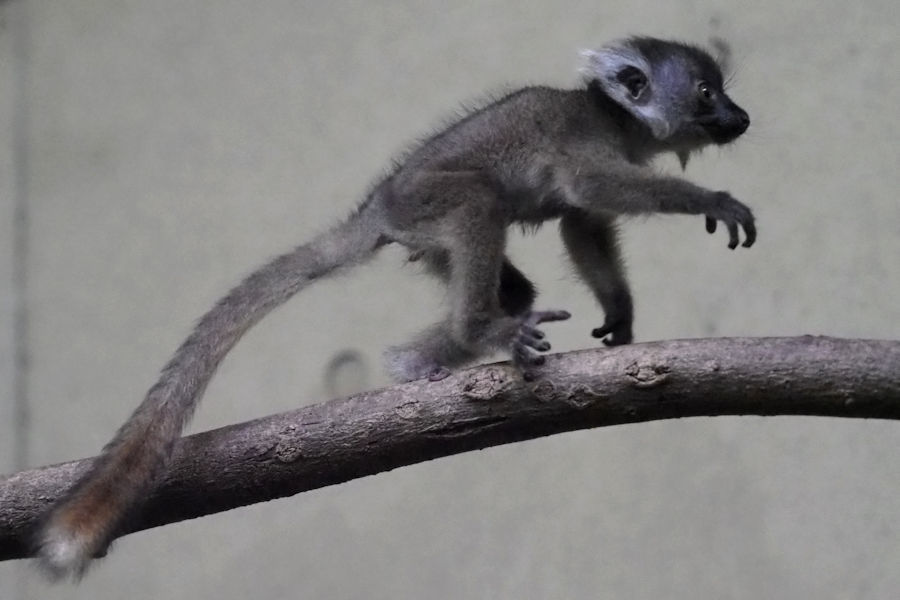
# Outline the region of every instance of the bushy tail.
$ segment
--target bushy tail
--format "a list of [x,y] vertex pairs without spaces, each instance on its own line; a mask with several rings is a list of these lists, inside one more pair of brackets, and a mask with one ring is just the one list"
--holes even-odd
[[163,370],[158,381],[87,472],[50,512],[39,532],[36,541],[41,562],[53,577],[81,576],[92,558],[102,555],[121,527],[124,520],[146,496],[166,466],[175,443],[220,362],[246,331],[267,314],[312,282],[332,273],[340,267],[358,263],[372,255],[383,243],[378,226],[363,207],[345,222],[290,252],[278,257],[249,276],[216,304],[200,321]]

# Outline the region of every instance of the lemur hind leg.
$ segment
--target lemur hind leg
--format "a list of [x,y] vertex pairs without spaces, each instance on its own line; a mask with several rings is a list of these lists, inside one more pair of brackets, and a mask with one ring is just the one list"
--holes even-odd
[[[445,323],[441,321],[422,332],[409,344],[389,349],[387,353],[388,369],[395,378],[406,381],[425,377],[433,381],[443,379],[451,373],[450,368],[466,364],[480,358],[477,354],[455,342]],[[520,316],[530,311],[536,295],[534,285],[505,257],[500,271],[498,298],[500,309],[509,316]],[[413,255],[410,260],[421,261],[426,270],[446,283],[450,281],[450,261],[447,253],[442,251],[423,251]]]
[[453,195],[453,208],[443,216],[443,249],[427,251],[421,255],[430,270],[448,282],[451,311],[445,320],[430,327],[406,345],[389,349],[387,356],[388,368],[397,379],[406,381],[426,377],[433,380],[447,377],[450,368],[464,364],[497,350],[508,351],[517,365],[526,373],[533,367],[543,363],[544,357],[537,353],[549,350],[550,346],[537,326],[541,323],[569,318],[566,311],[530,311],[534,295],[534,286],[504,257],[506,224],[502,215],[494,213],[498,204],[492,190],[474,177],[468,179],[452,173],[452,177],[435,176],[443,180],[437,185],[431,185],[429,191]]
[[499,302],[501,309],[510,316],[515,316],[524,314],[531,310],[536,296],[536,289],[532,282],[510,262],[508,258],[504,258],[500,273]]
[[[507,315],[514,316],[523,314],[531,309],[536,298],[537,293],[534,284],[517,268],[512,264],[508,257],[504,256],[500,274],[498,297],[500,307]],[[409,261],[420,261],[428,272],[440,278],[445,284],[449,282],[450,276],[450,263],[448,254],[443,251],[421,251],[413,253],[410,257]]]

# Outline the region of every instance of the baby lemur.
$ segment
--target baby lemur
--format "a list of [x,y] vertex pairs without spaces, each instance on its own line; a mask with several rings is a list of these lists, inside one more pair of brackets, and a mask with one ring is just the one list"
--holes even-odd
[[507,352],[528,377],[550,347],[538,324],[569,318],[565,311],[532,311],[536,289],[505,255],[506,229],[514,223],[533,225],[558,217],[564,242],[577,269],[603,308],[606,320],[591,333],[611,346],[632,342],[632,300],[621,264],[614,221],[617,214],[676,213],[703,215],[710,234],[721,220],[728,232],[730,249],[739,244],[739,226],[745,231],[743,246],[751,246],[757,236],[751,211],[727,192],[708,190],[680,178],[658,174],[647,165],[658,153],[675,152],[684,164],[690,153],[710,144],[728,144],[747,130],[750,117],[724,93],[722,69],[706,51],[688,44],[636,36],[586,53],[585,86],[569,90],[533,86],[515,91],[461,119],[416,147],[373,187],[358,209],[338,226],[259,268],[217,303],[201,320],[164,369],[145,399],[88,471],[50,512],[37,536],[38,553],[53,575],[82,574],[92,558],[103,554],[128,515],[133,514],[166,467],[174,444],[221,360],[250,327],[307,285],[344,267],[361,263],[386,244],[401,244],[449,287],[450,313],[407,345],[388,350],[389,371],[400,381],[444,378],[451,369],[498,349]]

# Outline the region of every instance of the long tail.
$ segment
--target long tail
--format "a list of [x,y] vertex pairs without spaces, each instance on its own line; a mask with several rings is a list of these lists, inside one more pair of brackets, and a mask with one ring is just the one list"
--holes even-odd
[[93,558],[102,555],[128,516],[147,495],[157,478],[165,469],[175,443],[221,361],[247,330],[267,314],[312,282],[332,273],[340,267],[358,263],[371,256],[384,243],[378,223],[370,216],[365,206],[343,223],[290,252],[278,257],[246,278],[201,318],[193,331],[164,368],[158,381],[148,392],[144,400],[105,448],[91,468],[53,508],[38,533],[36,541],[39,558],[52,577],[81,576]]

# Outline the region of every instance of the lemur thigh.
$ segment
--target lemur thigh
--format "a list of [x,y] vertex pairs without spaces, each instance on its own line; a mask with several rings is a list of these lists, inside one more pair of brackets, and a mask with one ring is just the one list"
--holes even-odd
[[[512,264],[508,257],[504,257],[501,267],[498,296],[500,307],[505,313],[511,316],[521,315],[531,309],[536,297],[536,289],[532,282],[517,268]],[[446,252],[438,251],[431,251],[423,253],[415,258],[424,264],[428,272],[438,277],[446,283],[450,277],[450,269],[449,258]]]

